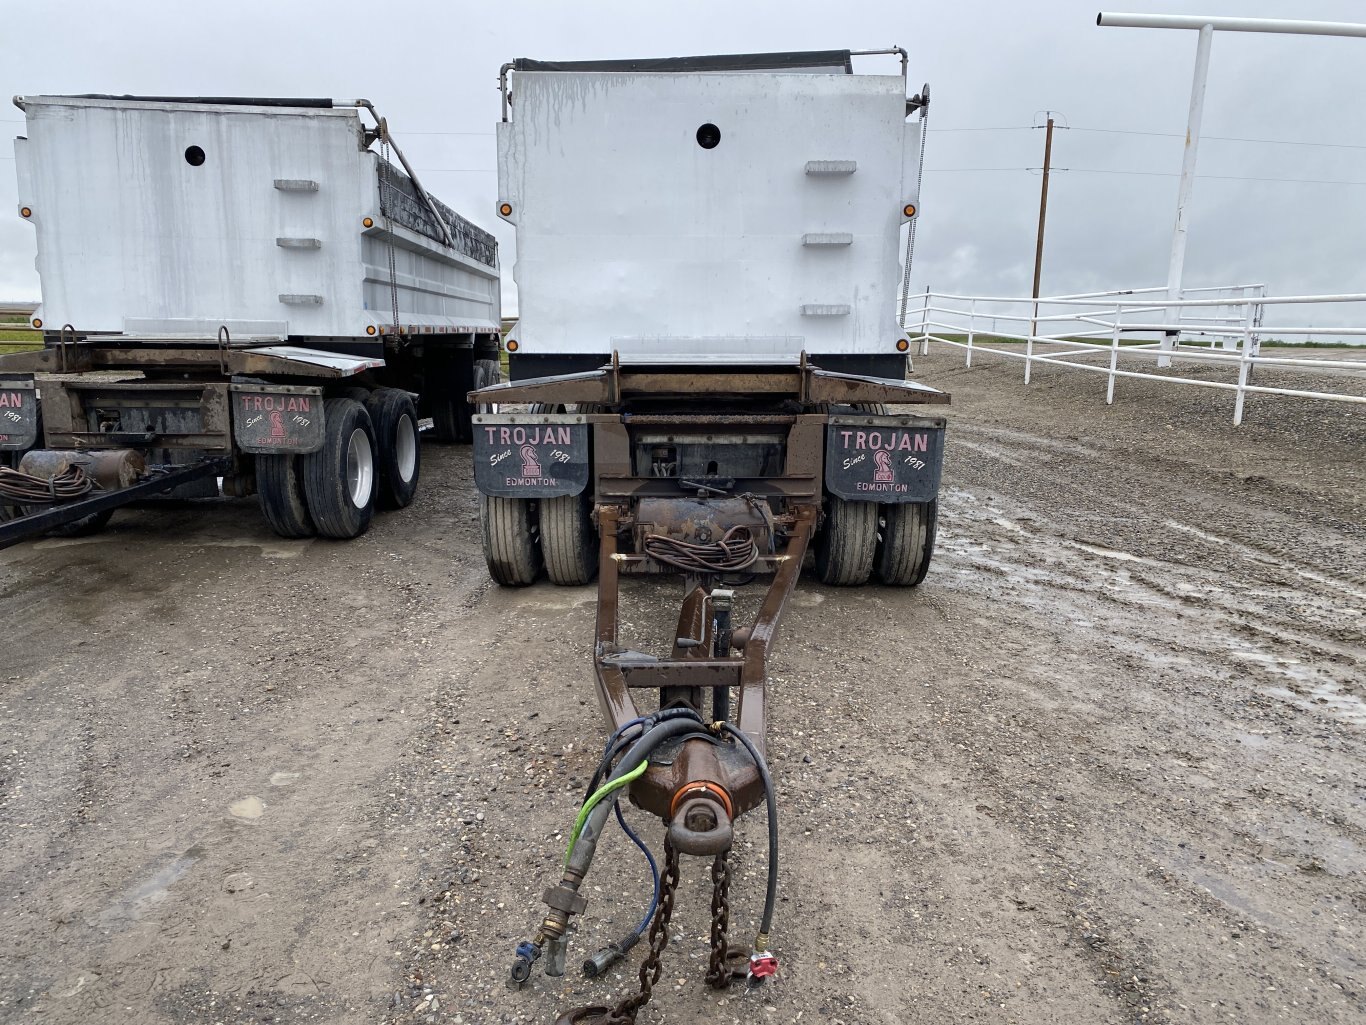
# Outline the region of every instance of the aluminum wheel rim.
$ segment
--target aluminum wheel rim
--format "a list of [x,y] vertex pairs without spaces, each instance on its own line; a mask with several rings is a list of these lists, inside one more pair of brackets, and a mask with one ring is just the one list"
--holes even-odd
[[417,435],[413,419],[405,413],[398,422],[396,430],[395,449],[396,468],[400,479],[406,483],[412,481],[417,465]]
[[357,508],[364,508],[369,502],[373,488],[374,478],[373,453],[369,437],[363,429],[355,428],[349,437],[347,447],[346,474],[348,491],[351,502]]

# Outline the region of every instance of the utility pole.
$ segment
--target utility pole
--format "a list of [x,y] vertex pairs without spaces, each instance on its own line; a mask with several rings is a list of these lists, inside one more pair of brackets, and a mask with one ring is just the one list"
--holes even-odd
[[1030,333],[1031,337],[1037,334],[1038,299],[1040,291],[1042,261],[1051,164],[1051,150],[1055,120],[1049,113],[1046,124],[1045,148],[1042,171],[1042,180],[1032,294],[1034,301]]

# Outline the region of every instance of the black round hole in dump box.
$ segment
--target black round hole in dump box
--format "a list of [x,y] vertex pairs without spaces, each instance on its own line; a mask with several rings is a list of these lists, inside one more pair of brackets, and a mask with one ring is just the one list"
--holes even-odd
[[184,155],[187,162],[192,166],[201,166],[205,161],[205,154],[202,148],[196,145],[191,145],[185,151]]
[[716,125],[709,123],[705,123],[698,128],[696,135],[697,142],[703,149],[710,149],[714,148],[719,144],[720,138],[720,130]]

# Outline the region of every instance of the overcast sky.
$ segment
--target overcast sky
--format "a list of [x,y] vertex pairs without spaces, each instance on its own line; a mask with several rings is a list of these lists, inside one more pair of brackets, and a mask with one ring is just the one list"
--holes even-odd
[[[494,216],[498,67],[515,56],[573,59],[900,45],[910,50],[912,92],[928,80],[933,98],[913,288],[962,293],[1026,295],[1030,288],[1042,158],[1044,110],[1071,127],[1055,137],[1053,179],[1043,282],[1044,294],[1157,285],[1165,281],[1196,39],[1195,32],[1098,28],[1098,9],[1366,22],[1366,6],[1347,0],[1192,0],[1175,4],[1122,0],[1104,9],[1094,0],[957,0],[951,3],[779,0],[607,0],[467,2],[463,0],[244,0],[214,5],[172,0],[45,0],[8,8],[0,94],[106,93],[366,97],[377,103],[430,191],[501,238],[505,275],[512,268],[512,231]],[[1272,293],[1366,292],[1366,39],[1215,33],[1186,268],[1187,286],[1266,281]],[[32,228],[17,217],[12,150],[3,147],[0,171],[0,299],[38,298]],[[23,114],[6,106],[0,127],[19,135]]]

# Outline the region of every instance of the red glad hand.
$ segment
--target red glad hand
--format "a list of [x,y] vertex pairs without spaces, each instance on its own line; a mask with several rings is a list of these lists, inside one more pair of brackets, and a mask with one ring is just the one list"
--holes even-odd
[[750,958],[749,975],[751,979],[762,979],[776,975],[778,970],[778,959],[769,952],[751,954]]

